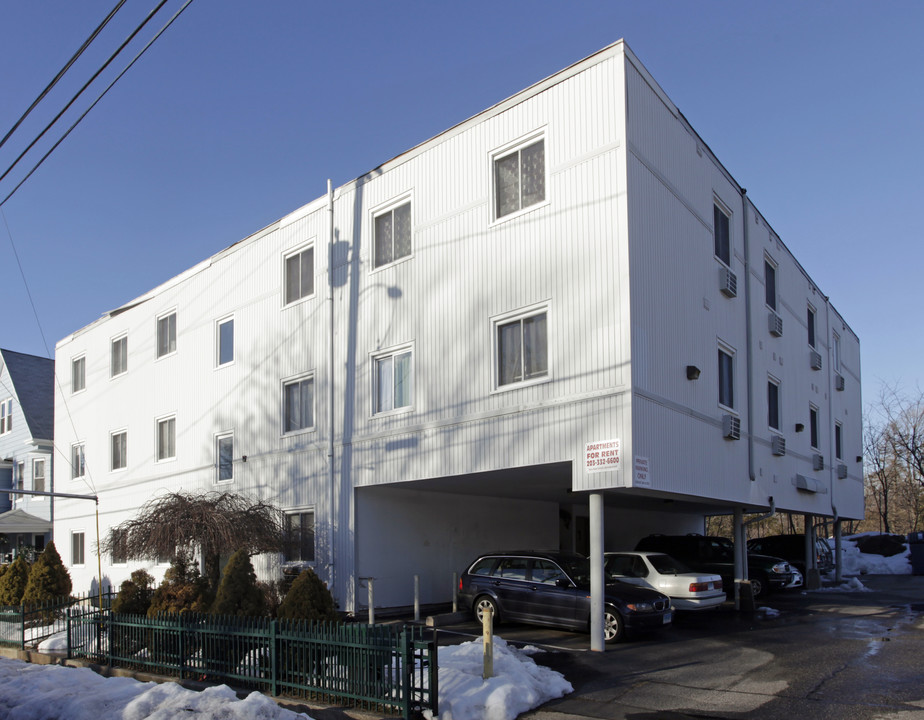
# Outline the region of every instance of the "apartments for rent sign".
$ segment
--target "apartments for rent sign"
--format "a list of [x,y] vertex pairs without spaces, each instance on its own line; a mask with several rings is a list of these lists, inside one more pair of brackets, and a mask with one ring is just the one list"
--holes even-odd
[[593,442],[585,444],[585,466],[586,472],[590,473],[615,470],[619,469],[620,459],[619,439]]

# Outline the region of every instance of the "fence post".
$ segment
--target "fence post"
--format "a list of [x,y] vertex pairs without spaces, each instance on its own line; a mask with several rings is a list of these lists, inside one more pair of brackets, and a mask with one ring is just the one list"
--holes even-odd
[[[113,648],[112,615],[112,612],[107,613],[108,649],[107,651],[108,665],[111,669],[113,665],[113,660],[112,656]],[[100,600],[100,607],[99,612],[103,613],[101,597]]]
[[483,612],[483,679],[486,680],[493,676],[493,607],[486,607]]
[[414,576],[414,619],[415,623],[420,623],[420,577],[416,573]]
[[277,619],[270,620],[270,644],[269,642],[271,657],[271,691],[273,696],[278,696],[280,692],[279,689],[278,665],[277,661],[278,653]]
[[186,646],[187,634],[185,624],[185,613],[180,613],[178,617],[179,635],[179,641],[178,645],[179,651],[179,657],[178,661],[179,669],[179,676],[180,680],[185,679],[186,671]]
[[401,694],[401,699],[402,717],[406,720],[410,718],[411,701],[412,695],[411,689],[412,685],[413,661],[413,641],[412,634],[408,633],[406,625],[401,631],[399,640],[400,652]]
[[72,628],[72,608],[67,608],[66,613],[66,626],[67,648],[66,655],[67,659],[72,659],[71,626]]
[[21,603],[20,608],[20,650],[25,650],[26,623],[25,616],[25,605]]

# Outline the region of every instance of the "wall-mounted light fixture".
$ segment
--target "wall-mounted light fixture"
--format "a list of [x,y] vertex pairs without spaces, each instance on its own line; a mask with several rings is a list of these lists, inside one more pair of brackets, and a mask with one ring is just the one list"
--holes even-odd
[[701,371],[697,366],[693,365],[686,365],[686,376],[688,380],[695,380],[700,377]]

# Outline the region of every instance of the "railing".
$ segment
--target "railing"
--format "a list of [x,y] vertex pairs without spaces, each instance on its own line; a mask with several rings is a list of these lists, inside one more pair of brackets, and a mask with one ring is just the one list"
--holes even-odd
[[115,614],[93,608],[75,607],[67,614],[68,657],[80,657],[98,663],[186,679],[218,682],[306,700],[348,702],[363,708],[400,713],[406,718],[415,710],[429,709],[438,714],[437,655],[435,632],[414,626],[372,625],[276,620],[186,613],[161,615],[154,617]]
[[102,598],[103,608],[108,608],[115,595],[105,592],[102,596],[95,594],[68,596],[37,604],[0,607],[0,646],[11,647],[18,649],[35,648],[44,640],[56,634],[64,632],[66,628],[66,612],[69,608],[82,605],[97,608]]

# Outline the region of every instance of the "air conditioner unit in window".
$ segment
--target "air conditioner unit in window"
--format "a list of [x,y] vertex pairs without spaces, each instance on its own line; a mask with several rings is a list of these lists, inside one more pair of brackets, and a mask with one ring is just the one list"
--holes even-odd
[[813,454],[813,470],[819,471],[824,469],[824,459],[823,455],[817,454]]
[[786,453],[786,442],[784,437],[777,435],[773,435],[771,439],[771,447],[773,455],[778,456],[784,456]]
[[846,464],[838,464],[837,469],[837,476],[839,479],[843,479],[847,478],[848,470]]
[[835,389],[838,391],[843,391],[845,387],[845,379],[841,374],[835,373],[834,381]]
[[769,333],[779,338],[783,332],[783,324],[782,317],[776,313],[771,311],[768,318]]
[[811,369],[816,370],[822,370],[822,357],[820,353],[814,350],[810,351],[810,365]]
[[737,296],[737,280],[736,276],[732,271],[725,267],[720,267],[719,272],[719,288],[721,292],[729,298],[733,298]]
[[723,438],[736,440],[740,439],[740,419],[734,415],[726,414],[722,417]]

